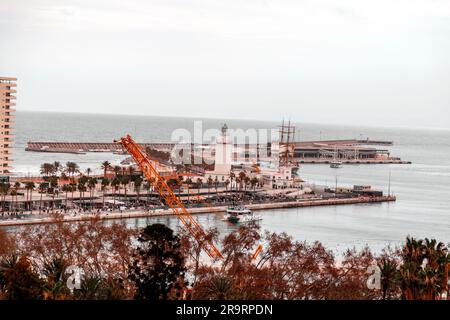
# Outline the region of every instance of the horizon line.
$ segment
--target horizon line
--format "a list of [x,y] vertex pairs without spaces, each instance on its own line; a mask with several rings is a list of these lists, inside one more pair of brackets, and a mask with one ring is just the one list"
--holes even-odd
[[[122,113],[88,112],[64,111],[42,110],[16,109],[16,113],[24,112],[49,113],[75,114],[84,115],[91,115],[122,116],[148,117],[167,118],[186,118],[194,120],[196,119],[205,120],[221,120],[244,121],[249,121],[273,123],[278,122],[273,120],[272,120],[241,118],[217,118],[207,117],[187,116],[165,115],[156,115],[133,113],[130,114]],[[436,131],[450,131],[450,127],[430,127],[410,126],[398,125],[400,126],[384,125],[370,125],[343,123],[320,122],[314,121],[302,121],[294,120],[293,122],[297,124],[322,125],[329,125],[343,127],[352,127],[359,128],[363,127],[376,128],[399,129],[406,130],[410,130],[414,129]],[[282,121],[283,117],[281,117],[280,122]]]

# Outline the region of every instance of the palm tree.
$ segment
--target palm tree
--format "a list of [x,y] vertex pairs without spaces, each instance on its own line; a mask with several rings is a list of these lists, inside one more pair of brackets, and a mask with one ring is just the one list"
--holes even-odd
[[82,176],[78,179],[78,183],[77,188],[79,192],[80,197],[80,201],[82,205],[83,208],[84,206],[84,193],[86,190],[86,185],[88,181],[88,179],[86,176]]
[[55,170],[55,168],[54,164],[48,163],[44,163],[41,165],[40,172],[42,175],[47,177],[54,174]]
[[242,183],[244,183],[246,177],[246,173],[242,171],[241,171],[238,176],[240,181],[239,186],[240,184],[240,188],[242,191]]
[[236,185],[239,185],[239,190],[243,189],[242,188],[242,183],[241,178],[237,177],[235,179]]
[[39,189],[40,197],[39,213],[40,215],[42,211],[43,193],[47,191],[48,187],[48,183],[46,182],[42,182],[41,184],[40,182],[38,189]]
[[391,300],[391,292],[396,286],[398,277],[397,268],[397,263],[393,260],[387,257],[383,257],[378,263],[378,268],[380,269],[381,277],[381,282],[382,300]]
[[210,193],[210,189],[213,183],[213,180],[211,176],[209,176],[207,180],[208,190],[208,194]]
[[135,191],[137,195],[137,203],[139,203],[140,199],[140,190],[142,185],[143,179],[141,177],[137,177],[134,182],[134,185]]
[[69,178],[65,172],[61,172],[60,176],[60,180],[63,181],[65,181],[69,179]]
[[226,179],[224,183],[225,184],[226,192],[228,191],[228,187],[230,184],[230,180],[228,179]]
[[70,187],[71,197],[72,207],[74,203],[74,193],[77,189],[77,185],[75,181],[75,180],[72,179],[72,180],[69,185]]
[[116,201],[115,202],[116,194],[117,190],[120,188],[121,180],[120,182],[119,178],[115,177],[111,182],[111,186],[113,189],[113,208],[115,211],[115,207]]
[[102,161],[101,168],[103,169],[104,173],[103,172],[103,177],[106,177],[107,172],[111,167],[111,163],[108,161],[104,161],[103,163]]
[[60,162],[56,161],[53,163],[54,173],[55,174],[57,175],[62,169],[62,166]]
[[214,185],[216,194],[218,192],[218,188],[219,180],[217,176],[216,176],[214,180]]
[[29,209],[32,214],[33,207],[32,200],[32,193],[35,188],[36,187],[34,182],[30,181],[25,183],[25,188],[27,191],[27,200],[26,200],[28,204],[28,211]]
[[135,170],[133,166],[129,166],[128,169],[129,177],[131,181],[133,181],[134,173],[135,175]]
[[16,212],[19,211],[19,207],[18,196],[19,192],[18,192],[21,186],[21,183],[17,181],[17,182],[14,183],[13,188],[14,194],[15,195],[11,194],[12,198],[16,197],[15,202],[15,208]]
[[245,190],[247,190],[247,187],[251,180],[250,177],[246,176],[245,175],[244,182]]
[[105,200],[105,194],[107,190],[107,188],[110,183],[110,181],[106,178],[104,177],[101,182],[102,197],[103,197],[102,203],[102,207],[104,208]]
[[190,200],[190,187],[192,186],[193,182],[191,178],[189,176],[185,181],[185,183],[188,187],[187,191],[188,193],[188,203]]
[[70,162],[70,161],[66,163],[66,169],[70,176],[73,178],[73,177],[79,170],[79,165],[74,162]]
[[55,258],[50,261],[44,264],[42,273],[45,278],[45,283],[43,287],[44,293],[44,298],[51,300],[58,300],[60,299],[65,300],[70,294],[70,292],[66,285],[67,278],[66,271],[69,265],[64,259],[60,258]]
[[68,193],[72,190],[71,186],[68,184],[64,184],[62,187],[62,191],[65,192],[65,208],[67,208],[68,197]]
[[10,192],[10,195],[13,202],[13,203],[12,207],[10,204],[11,210],[13,213],[17,213],[17,200],[18,190],[14,184],[13,187]]
[[253,190],[255,190],[257,185],[259,181],[258,178],[254,177],[252,179],[251,177],[250,183]]
[[97,182],[98,181],[94,178],[89,178],[88,183],[87,183],[90,193],[90,209],[92,212],[93,202],[93,198],[95,189]]
[[402,290],[402,297],[408,300],[434,300],[440,296],[442,292],[447,290],[448,285],[441,282],[446,276],[448,272],[447,266],[450,262],[450,257],[447,249],[443,243],[439,243],[434,239],[417,240],[413,238],[408,237],[402,252],[402,256],[403,262],[399,269],[400,279],[400,286]]
[[119,166],[114,166],[113,171],[114,169],[115,177],[117,177],[121,170],[121,167]]
[[0,190],[2,202],[2,214],[4,213],[5,209],[5,199],[8,192],[9,187],[7,187],[7,183],[3,182],[0,182]]
[[198,195],[200,192],[200,188],[202,185],[202,180],[201,178],[197,178],[196,183],[196,185],[198,189]]
[[129,176],[124,176],[126,175],[122,176],[120,180],[122,185],[124,188],[124,193],[125,201],[127,201],[127,187],[130,181],[130,180]]
[[223,276],[219,275],[215,275],[212,279],[209,280],[206,286],[206,290],[208,294],[209,297],[215,300],[223,300],[230,299],[232,294],[232,281],[230,278]]
[[58,193],[58,177],[55,176],[50,179],[50,186],[52,193],[52,212],[53,212],[55,204],[55,197]]

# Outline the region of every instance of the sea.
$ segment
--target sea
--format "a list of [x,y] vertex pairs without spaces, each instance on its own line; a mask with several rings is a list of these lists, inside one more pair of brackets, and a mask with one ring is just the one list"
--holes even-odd
[[[262,229],[277,233],[286,232],[296,240],[310,242],[319,241],[332,250],[342,252],[348,248],[369,246],[373,251],[379,251],[388,246],[393,247],[401,245],[408,235],[419,238],[434,238],[445,243],[450,243],[450,130],[440,129],[373,127],[305,123],[297,122],[296,140],[366,139],[394,141],[394,146],[376,148],[389,149],[391,155],[413,162],[407,165],[380,164],[374,165],[345,165],[340,169],[332,169],[328,165],[306,164],[301,166],[300,173],[302,179],[314,184],[335,186],[336,180],[340,186],[367,185],[385,192],[389,191],[397,196],[397,201],[392,203],[282,209],[261,211],[263,219],[260,223]],[[130,133],[137,141],[154,142],[171,141],[173,132],[178,129],[194,132],[194,126],[202,125],[202,129],[219,129],[226,123],[230,129],[243,129],[270,130],[279,128],[282,118],[272,122],[249,120],[184,118],[144,116],[43,112],[18,111],[16,119],[13,173],[19,175],[38,176],[41,163],[57,161],[64,163],[71,161],[77,162],[82,170],[89,168],[99,173],[101,162],[107,160],[117,165],[126,156],[107,153],[70,154],[29,152],[24,149],[28,141],[105,142],[110,142]],[[235,227],[225,223],[220,215],[214,214],[196,215],[196,219],[206,228],[217,227],[222,236],[234,231]],[[163,223],[175,229],[180,225],[176,217],[146,218],[129,219],[122,221],[131,227],[140,228],[152,223]]]

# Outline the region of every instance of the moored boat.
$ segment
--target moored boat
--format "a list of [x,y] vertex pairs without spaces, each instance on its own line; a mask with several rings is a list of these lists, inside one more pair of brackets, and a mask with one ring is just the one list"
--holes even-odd
[[227,209],[226,220],[233,223],[244,223],[254,221],[262,220],[262,218],[260,215],[256,215],[250,210],[244,207],[240,206],[233,206],[235,207],[230,207]]

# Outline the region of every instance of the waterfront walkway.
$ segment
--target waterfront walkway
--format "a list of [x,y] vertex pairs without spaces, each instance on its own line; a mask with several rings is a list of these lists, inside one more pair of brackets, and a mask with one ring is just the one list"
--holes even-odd
[[[396,197],[392,196],[380,196],[378,197],[358,197],[341,199],[337,198],[327,199],[313,199],[271,203],[247,204],[246,208],[253,210],[265,210],[285,208],[293,208],[319,206],[342,205],[389,202],[396,201]],[[157,209],[155,210],[143,210],[115,212],[88,213],[73,215],[67,214],[63,216],[62,221],[69,222],[86,221],[96,217],[102,220],[121,219],[152,217],[175,215],[173,211],[169,209]],[[39,217],[18,219],[4,220],[0,221],[0,226],[13,226],[55,223],[55,218],[47,216],[48,217]],[[225,212],[227,208],[226,206],[221,206],[217,207],[187,208],[191,214],[203,214]]]

